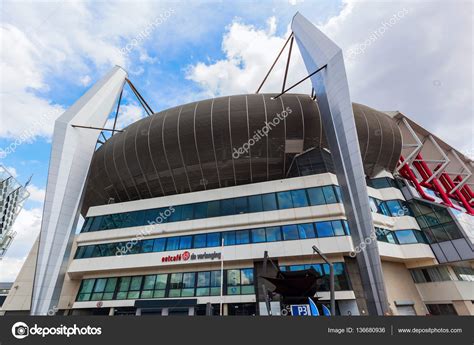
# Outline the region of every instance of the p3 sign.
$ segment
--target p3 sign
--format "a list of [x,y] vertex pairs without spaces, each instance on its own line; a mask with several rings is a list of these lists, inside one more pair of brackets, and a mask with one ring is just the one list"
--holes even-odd
[[291,312],[292,316],[311,316],[310,308],[309,305],[291,305]]

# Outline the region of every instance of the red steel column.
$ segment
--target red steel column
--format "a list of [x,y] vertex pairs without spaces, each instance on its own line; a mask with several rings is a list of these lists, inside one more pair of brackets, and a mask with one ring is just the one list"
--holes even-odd
[[[426,183],[426,180],[432,176],[433,174],[431,170],[423,159],[420,153],[419,153],[416,158],[418,160],[413,163],[422,176],[424,180],[421,184],[427,186],[431,185]],[[439,194],[444,204],[450,207],[454,207],[454,206],[443,188],[435,176],[431,181],[432,188],[436,190]]]

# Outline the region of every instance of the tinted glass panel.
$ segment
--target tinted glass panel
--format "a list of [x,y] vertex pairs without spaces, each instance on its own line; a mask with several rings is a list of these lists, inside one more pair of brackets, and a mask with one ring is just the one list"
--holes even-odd
[[334,236],[331,222],[327,221],[329,222],[320,222],[316,223],[316,226],[318,237],[325,237]]
[[251,230],[252,236],[252,242],[254,243],[265,242],[265,228],[258,228],[260,229],[255,229]]
[[312,223],[308,223],[306,224],[299,224],[298,227],[299,235],[300,239],[316,238],[314,227]]
[[283,238],[285,240],[296,240],[299,238],[298,235],[298,229],[296,225],[284,225],[286,226],[282,226]]
[[248,213],[247,197],[239,197],[241,198],[236,198],[234,202],[235,214],[239,214]]
[[248,197],[249,209],[250,212],[261,212],[263,211],[262,196],[260,195],[256,195],[254,196],[250,196]]
[[280,229],[280,227],[270,227],[266,228],[266,236],[267,242],[280,241],[282,240]]
[[330,204],[333,203],[337,203],[338,201],[336,195],[332,186],[324,186],[323,188],[322,186],[324,196],[326,201],[326,203]]
[[276,198],[274,193],[269,193],[271,194],[266,194],[262,195],[263,207],[264,211],[269,211],[276,210],[277,208]]
[[206,234],[201,234],[199,235],[194,235],[194,242],[193,247],[196,248],[202,248],[206,247],[207,243]]
[[224,200],[221,200],[221,214],[222,216],[235,214],[234,205],[234,200],[232,199],[228,199]]
[[310,188],[306,191],[308,191],[308,195],[310,200],[310,204],[313,206],[321,205],[325,204],[325,201],[323,192],[321,188]]
[[224,245],[234,245],[236,244],[236,240],[235,233],[234,231],[225,231],[227,232],[223,232],[222,234],[224,241]]
[[179,248],[179,237],[169,237],[171,238],[167,238],[167,242],[166,249],[167,251],[174,250],[178,250]]
[[250,243],[250,237],[249,230],[239,230],[241,231],[236,231],[236,244],[246,244]]
[[207,246],[210,247],[214,247],[221,246],[220,232],[216,232],[218,233],[211,233],[207,234]]
[[155,239],[154,242],[153,251],[156,252],[160,252],[165,250],[166,242],[166,238],[157,238],[159,239]]
[[182,249],[188,249],[192,248],[192,236],[182,236],[181,238],[180,236],[180,241],[179,248]]
[[299,190],[297,190],[291,191],[292,200],[293,200],[294,207],[304,207],[309,205],[307,198],[306,191],[303,189]]
[[293,208],[292,198],[291,197],[291,193],[289,192],[278,192],[277,195],[279,209],[284,209]]

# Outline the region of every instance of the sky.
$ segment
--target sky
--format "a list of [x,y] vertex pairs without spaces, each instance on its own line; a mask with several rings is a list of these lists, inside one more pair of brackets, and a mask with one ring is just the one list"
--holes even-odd
[[[166,2],[162,1],[12,1],[2,0],[0,4],[1,15],[0,122],[0,161],[22,184],[32,177],[29,189],[31,195],[13,226],[17,235],[6,256],[0,263],[0,281],[14,281],[40,229],[54,120],[115,65],[120,65],[127,70],[130,79],[155,112],[177,105],[216,96],[255,92],[270,66],[289,35],[292,16],[298,11],[316,25],[343,49],[352,101],[384,111],[398,110],[468,156],[474,157],[473,74],[473,4],[469,1],[357,1],[350,0],[208,1]],[[117,125],[122,128],[146,115],[130,91],[126,87]],[[301,79],[307,74],[297,48],[293,49],[287,86]],[[278,92],[281,88],[286,55],[276,66],[261,92]],[[310,84],[304,83],[294,91],[310,93]]]

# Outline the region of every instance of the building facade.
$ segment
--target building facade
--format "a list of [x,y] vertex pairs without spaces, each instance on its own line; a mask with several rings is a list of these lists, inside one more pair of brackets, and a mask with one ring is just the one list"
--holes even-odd
[[[367,302],[356,257],[365,250],[365,245],[354,245],[331,153],[328,149],[317,103],[305,95],[288,94],[277,100],[272,100],[272,95],[239,95],[196,102],[167,110],[138,121],[112,137],[95,152],[89,172],[82,211],[86,221],[74,238],[57,307],[51,312],[69,315],[107,314],[212,315],[269,315],[262,283],[264,252],[268,254],[282,271],[295,271],[313,267],[320,275],[317,295],[323,303],[329,303],[329,266],[311,249],[314,244],[335,264],[336,311],[337,315],[368,315]],[[435,185],[423,182],[422,159],[401,166],[414,147],[408,145],[412,131],[422,140],[427,134],[398,112],[384,113],[355,103],[353,109],[367,181],[363,187],[368,193],[374,227],[373,236],[365,239],[365,243],[375,243],[379,250],[390,315],[456,314],[473,316],[474,284],[473,217],[455,193],[448,195],[449,205],[445,203]],[[29,312],[36,245],[14,285],[21,286],[10,293],[1,310],[7,313]],[[268,123],[283,113],[284,117],[263,136],[250,139]],[[272,296],[271,315],[280,315],[281,308],[278,296]],[[432,148],[425,144],[417,155],[433,155]],[[433,137],[439,148],[447,149],[446,144]],[[465,184],[460,190],[464,194],[471,192]],[[459,154],[453,151],[466,164],[472,164]]]
[[24,186],[16,180],[14,176],[4,167],[0,164],[0,259],[4,256],[14,237],[15,237],[15,233],[12,229],[13,224],[18,214],[21,210],[24,201],[28,198],[29,194],[26,189],[26,185]]

